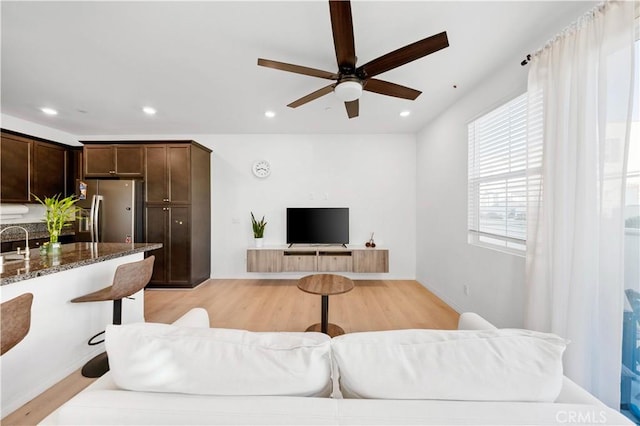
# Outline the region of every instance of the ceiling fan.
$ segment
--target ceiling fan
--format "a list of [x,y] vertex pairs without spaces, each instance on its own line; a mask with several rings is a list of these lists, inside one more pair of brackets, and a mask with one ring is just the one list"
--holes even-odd
[[359,116],[359,98],[363,90],[389,96],[414,100],[420,95],[420,91],[372,77],[403,65],[428,55],[449,46],[446,32],[442,32],[398,49],[379,57],[360,66],[356,67],[357,58],[355,51],[351,6],[349,1],[335,0],[329,0],[330,12],[334,43],[339,72],[334,73],[307,67],[259,58],[257,65],[276,69],[336,81],[331,84],[313,92],[287,105],[293,109],[332,92],[345,103],[346,109],[349,119]]

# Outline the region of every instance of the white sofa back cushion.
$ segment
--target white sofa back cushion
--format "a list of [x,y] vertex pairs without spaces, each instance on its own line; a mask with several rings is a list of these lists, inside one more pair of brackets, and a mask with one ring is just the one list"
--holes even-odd
[[163,324],[140,323],[117,326],[108,326],[106,332],[106,347],[113,378],[118,387],[129,390],[157,392],[168,392],[207,395],[277,395],[300,396],[329,396],[331,391],[331,362],[329,337],[320,333],[296,333],[276,332],[260,333],[241,330],[183,327]]
[[339,372],[340,388],[344,398],[411,399],[498,401],[524,401],[553,402],[557,397],[563,384],[562,355],[567,343],[558,336],[530,331],[504,329],[500,330],[449,331],[437,330],[403,330],[346,334],[332,339],[332,351]]

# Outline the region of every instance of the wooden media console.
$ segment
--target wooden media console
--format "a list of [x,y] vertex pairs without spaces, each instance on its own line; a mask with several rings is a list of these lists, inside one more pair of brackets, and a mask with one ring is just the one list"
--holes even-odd
[[349,248],[328,246],[282,247],[251,248],[247,250],[247,272],[343,272],[366,273],[389,273],[389,253],[387,249],[373,248]]

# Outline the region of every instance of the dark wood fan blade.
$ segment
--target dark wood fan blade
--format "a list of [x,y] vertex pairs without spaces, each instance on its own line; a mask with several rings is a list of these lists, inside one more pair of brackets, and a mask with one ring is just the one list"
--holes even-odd
[[449,46],[448,39],[445,31],[436,35],[429,37],[406,46],[384,55],[363,65],[357,69],[356,74],[362,78],[369,78],[413,61],[440,50]]
[[334,0],[330,0],[329,4],[334,43],[337,61],[340,71],[352,73],[355,68],[356,59],[351,8],[349,1]]
[[355,100],[350,102],[344,102],[346,109],[349,119],[351,119],[359,116],[359,100]]
[[413,89],[393,83],[377,79],[368,79],[363,88],[364,90],[384,95],[396,97],[405,99],[414,100],[422,93],[420,91]]
[[338,80],[338,75],[330,72],[302,66],[291,64],[270,60],[259,58],[258,61],[258,65],[266,67],[300,74],[321,78],[334,80]]
[[295,108],[318,98],[332,92],[334,88],[335,84],[334,84],[324,87],[301,98],[287,105],[288,107]]

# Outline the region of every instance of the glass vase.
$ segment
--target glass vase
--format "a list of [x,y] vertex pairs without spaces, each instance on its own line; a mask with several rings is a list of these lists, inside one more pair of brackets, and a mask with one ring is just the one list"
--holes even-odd
[[48,246],[47,251],[48,255],[56,255],[60,254],[61,250],[61,243],[59,242],[50,242]]

